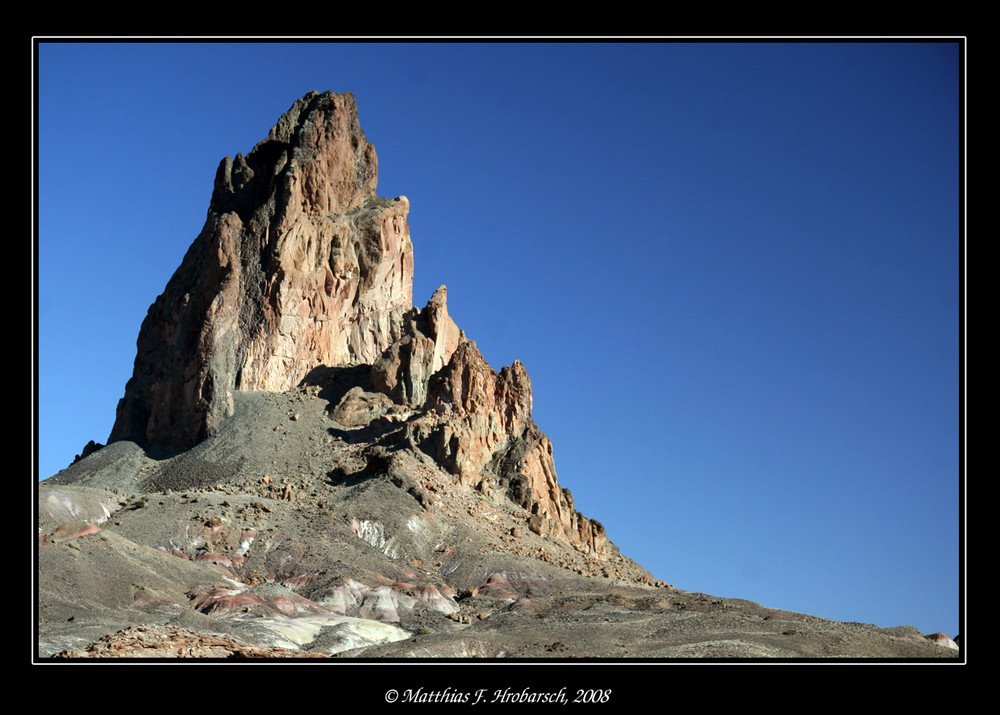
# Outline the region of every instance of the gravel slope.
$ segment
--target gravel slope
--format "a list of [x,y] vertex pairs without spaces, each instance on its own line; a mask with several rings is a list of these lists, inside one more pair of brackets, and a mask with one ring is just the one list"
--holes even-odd
[[215,437],[180,455],[147,454],[135,444],[119,441],[94,453],[39,485],[38,610],[37,657],[301,657],[318,655],[336,659],[491,658],[516,659],[643,659],[957,659],[959,652],[931,642],[914,628],[881,629],[871,625],[840,622],[674,589],[615,551],[601,563],[557,541],[543,538],[526,527],[529,514],[497,494],[459,487],[425,455],[405,443],[405,422],[387,415],[357,429],[334,423],[329,411],[350,388],[363,383],[363,372],[349,369],[329,374],[324,382],[285,393],[239,393],[236,412]]

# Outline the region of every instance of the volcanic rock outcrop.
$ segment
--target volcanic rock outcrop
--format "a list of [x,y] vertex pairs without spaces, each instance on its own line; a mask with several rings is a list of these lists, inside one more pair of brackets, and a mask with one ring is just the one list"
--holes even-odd
[[377,155],[360,127],[353,95],[311,92],[296,102],[249,154],[224,159],[219,167],[206,223],[162,294],[151,307],[139,333],[134,373],[127,385],[109,441],[129,439],[154,447],[188,449],[208,437],[233,410],[234,390],[282,391],[296,386],[313,367],[373,363],[401,334],[403,317],[412,305],[413,258],[407,222],[408,199],[376,198]]
[[413,252],[407,222],[408,200],[377,198],[377,154],[360,127],[354,95],[312,92],[296,102],[250,153],[221,161],[206,223],[164,291],[152,305],[140,331],[134,373],[121,400],[109,442],[128,439],[149,447],[183,451],[214,435],[221,421],[233,415],[236,390],[283,392],[298,385],[318,368],[370,365],[370,381],[377,394],[354,390],[337,412],[342,418],[361,401],[366,405],[355,425],[370,421],[385,397],[410,410],[409,440],[446,467],[461,484],[485,490],[496,488],[532,514],[530,529],[599,555],[606,550],[603,526],[576,513],[570,493],[558,486],[550,441],[533,423],[531,383],[520,361],[496,373],[448,314],[446,286],[437,289],[423,310],[412,308]]

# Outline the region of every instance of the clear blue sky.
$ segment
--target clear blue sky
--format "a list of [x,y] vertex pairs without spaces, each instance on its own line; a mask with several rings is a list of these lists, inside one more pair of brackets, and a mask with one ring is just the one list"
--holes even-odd
[[677,588],[746,599],[828,618],[955,633],[959,630],[960,450],[960,46],[956,43],[692,43],[598,44],[235,43],[41,44],[37,57],[38,476],[45,478],[66,466],[90,439],[105,442],[132,366],[140,323],[203,225],[219,160],[251,149],[294,101],[311,89],[354,92],[366,134],[380,156],[380,196],[408,195],[416,264],[415,301],[421,307],[439,284],[448,284],[450,312],[496,369],[520,358],[534,381],[536,421],[554,442],[557,472],[581,512],[602,522],[622,551]]

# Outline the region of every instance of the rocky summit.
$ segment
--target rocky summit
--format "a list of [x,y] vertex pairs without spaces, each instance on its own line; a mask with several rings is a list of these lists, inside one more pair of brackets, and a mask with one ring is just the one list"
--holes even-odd
[[378,159],[360,124],[352,94],[310,92],[284,113],[261,143],[219,164],[206,223],[140,327],[135,363],[106,445],[90,442],[75,463],[38,485],[37,659],[154,658],[465,659],[889,658],[954,659],[959,653],[948,637],[928,638],[914,628],[841,623],[733,599],[679,590],[658,579],[618,551],[599,522],[576,511],[571,493],[557,479],[552,444],[532,419],[532,384],[520,361],[496,371],[449,315],[447,289],[441,285],[420,309],[412,304],[413,254],[406,197],[377,197]]

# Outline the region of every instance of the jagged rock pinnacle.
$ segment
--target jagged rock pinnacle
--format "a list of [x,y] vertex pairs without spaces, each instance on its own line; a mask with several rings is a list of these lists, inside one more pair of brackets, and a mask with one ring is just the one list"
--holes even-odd
[[377,155],[360,127],[354,95],[311,92],[295,102],[251,153],[220,162],[206,224],[163,292],[152,305],[140,331],[133,377],[128,382],[109,441],[131,439],[148,445],[176,449],[189,448],[211,434],[221,420],[231,415],[233,390],[258,389],[280,391],[295,386],[313,367],[372,363],[401,333],[403,316],[412,306],[413,257],[407,222],[409,204],[405,197],[386,199],[376,197]]

